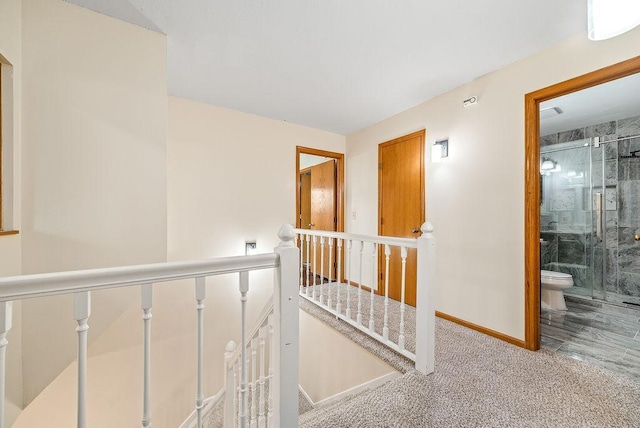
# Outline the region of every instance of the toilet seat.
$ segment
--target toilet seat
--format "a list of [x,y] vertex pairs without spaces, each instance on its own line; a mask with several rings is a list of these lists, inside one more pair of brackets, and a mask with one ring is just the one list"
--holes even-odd
[[572,275],[560,272],[551,271],[545,270],[541,270],[541,282],[551,285],[572,285],[573,283]]

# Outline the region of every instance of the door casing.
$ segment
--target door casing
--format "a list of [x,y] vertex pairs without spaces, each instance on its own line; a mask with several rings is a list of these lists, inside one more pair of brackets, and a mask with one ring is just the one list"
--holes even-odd
[[540,232],[540,175],[539,171],[540,159],[540,150],[539,113],[540,103],[554,98],[578,91],[640,72],[640,56],[630,59],[560,83],[529,93],[525,95],[525,348],[534,351],[540,349],[540,248],[539,244]]

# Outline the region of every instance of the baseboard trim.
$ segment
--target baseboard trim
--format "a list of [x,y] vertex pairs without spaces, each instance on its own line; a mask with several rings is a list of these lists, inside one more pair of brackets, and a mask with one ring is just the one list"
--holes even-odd
[[357,394],[368,389],[373,389],[401,376],[403,375],[399,372],[395,370],[391,372],[341,392],[329,397],[327,397],[316,402],[313,401],[300,384],[299,389],[308,401],[312,404],[313,408],[321,408],[327,406],[352,395]]
[[[357,288],[359,287],[364,291],[368,293],[370,293],[371,292],[371,288],[363,284],[361,285],[358,283],[354,281],[349,281],[349,284],[354,287]],[[374,294],[379,295],[378,290],[376,289],[374,289]]]
[[464,320],[438,311],[435,311],[436,316],[443,319],[450,321],[463,326],[479,332],[498,339],[522,348],[527,348],[525,341],[521,340],[505,334],[486,328]]

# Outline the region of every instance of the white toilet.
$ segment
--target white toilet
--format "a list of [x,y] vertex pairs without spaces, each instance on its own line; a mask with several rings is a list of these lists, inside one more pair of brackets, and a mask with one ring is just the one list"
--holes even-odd
[[545,270],[541,270],[541,305],[542,309],[551,310],[567,310],[564,297],[563,290],[569,288],[573,285],[573,280],[571,274]]

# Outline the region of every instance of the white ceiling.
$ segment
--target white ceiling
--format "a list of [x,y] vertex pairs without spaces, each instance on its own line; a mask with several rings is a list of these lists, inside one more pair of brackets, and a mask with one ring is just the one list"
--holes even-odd
[[586,0],[580,0],[198,0],[67,0],[73,3],[166,34],[168,46],[168,89],[170,94],[342,134],[348,134],[409,108],[471,80],[543,49],[580,32],[586,32]]
[[640,115],[640,73],[602,84],[541,103],[541,108],[558,107],[564,112],[559,115],[540,120],[540,136],[581,128],[587,126],[630,117]]

